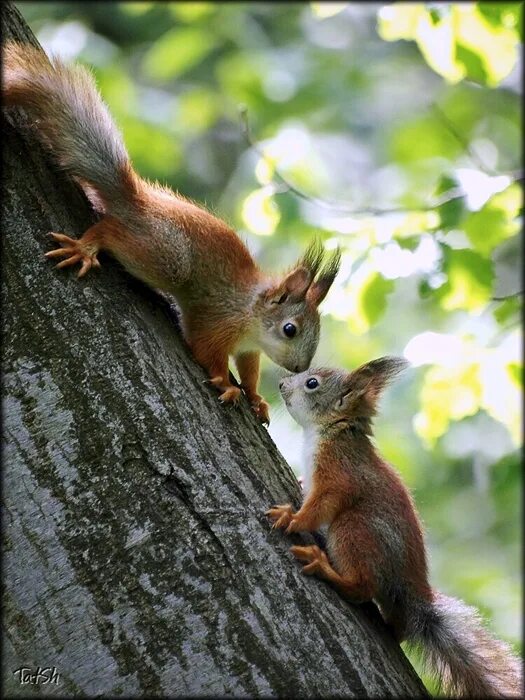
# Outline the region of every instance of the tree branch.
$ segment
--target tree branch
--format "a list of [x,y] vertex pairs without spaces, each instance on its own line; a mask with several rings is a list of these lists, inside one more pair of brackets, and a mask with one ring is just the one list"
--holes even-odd
[[[465,198],[465,191],[460,187],[453,188],[430,202],[412,207],[364,208],[357,208],[345,203],[330,201],[307,194],[292,183],[276,168],[274,168],[274,176],[281,184],[280,188],[274,182],[274,194],[280,194],[289,192],[301,199],[322,208],[352,215],[378,216],[399,213],[412,213],[432,211],[447,203]],[[250,127],[247,108],[243,106],[239,110],[243,132],[248,145],[262,158],[267,161],[268,157],[253,137]],[[513,183],[523,181],[523,173],[519,171],[508,175]]]

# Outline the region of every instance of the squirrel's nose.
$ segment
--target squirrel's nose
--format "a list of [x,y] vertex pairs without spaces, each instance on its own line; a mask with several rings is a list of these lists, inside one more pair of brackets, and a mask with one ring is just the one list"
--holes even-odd
[[284,384],[284,379],[282,379],[279,383],[279,389],[281,390],[283,388]]
[[294,369],[294,372],[297,373],[301,370],[300,369],[299,365],[296,365]]

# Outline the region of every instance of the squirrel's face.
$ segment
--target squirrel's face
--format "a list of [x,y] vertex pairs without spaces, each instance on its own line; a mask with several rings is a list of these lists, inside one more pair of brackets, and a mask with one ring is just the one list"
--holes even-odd
[[263,290],[260,295],[257,303],[260,325],[259,343],[266,354],[276,363],[292,372],[301,372],[309,367],[318,345],[320,329],[319,305],[325,297],[334,280],[340,265],[340,253],[337,249],[328,258],[320,243],[314,242],[293,270],[278,282]]
[[274,362],[292,372],[301,372],[309,367],[318,345],[320,329],[320,320],[317,308],[304,302],[294,302],[287,299],[267,306],[261,316],[262,331],[260,335],[260,345],[264,351]]
[[342,370],[326,368],[311,369],[282,379],[279,386],[283,398],[292,417],[303,427],[332,425],[336,423],[347,424],[359,419],[369,420],[375,413],[379,396],[389,381],[408,365],[404,359],[396,357],[383,357],[365,364],[349,373]]
[[338,400],[344,389],[344,381],[347,374],[342,370],[323,368],[315,368],[282,379],[279,384],[281,394],[292,417],[303,427],[308,427],[314,425],[321,425],[337,415],[337,408]]

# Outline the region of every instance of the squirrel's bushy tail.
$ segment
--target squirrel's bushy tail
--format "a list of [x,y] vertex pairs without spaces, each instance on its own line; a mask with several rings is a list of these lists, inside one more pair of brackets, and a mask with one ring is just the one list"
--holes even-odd
[[441,690],[448,697],[484,698],[489,697],[523,697],[521,663],[512,653],[507,644],[492,637],[482,625],[478,612],[461,601],[433,591],[433,602],[423,605],[415,603],[407,638],[409,644],[417,644],[428,672],[437,677]]
[[88,70],[78,65],[67,66],[57,59],[50,61],[42,51],[29,45],[9,42],[2,47],[2,95],[4,104],[21,106],[25,109],[38,136],[51,151],[59,166],[66,171],[78,181],[95,207],[104,212],[116,207],[135,190],[136,180],[123,140],[106,107],[95,85],[94,79]]

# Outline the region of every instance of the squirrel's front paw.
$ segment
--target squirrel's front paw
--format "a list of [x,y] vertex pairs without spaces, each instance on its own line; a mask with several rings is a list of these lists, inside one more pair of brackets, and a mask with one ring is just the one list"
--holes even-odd
[[241,396],[241,391],[238,387],[231,386],[224,391],[219,397],[219,401],[222,403],[231,403],[236,404]]
[[279,505],[275,506],[266,512],[266,514],[273,522],[272,529],[281,528],[288,528],[292,519],[293,511],[291,504],[286,504],[284,505]]
[[222,403],[231,403],[236,404],[241,396],[241,391],[239,388],[229,385],[229,382],[224,380],[223,376],[215,376],[208,379],[204,380],[204,384],[210,384],[216,387],[222,391],[219,397],[219,401]]
[[45,257],[50,258],[63,257],[64,259],[55,266],[61,268],[80,263],[81,267],[77,276],[82,277],[93,267],[100,267],[100,263],[97,258],[98,246],[92,243],[86,243],[79,239],[74,239],[62,234],[54,232],[47,234],[60,244],[60,248],[45,253]]
[[269,405],[264,399],[259,399],[258,401],[251,404],[252,409],[261,422],[266,425],[270,425],[269,410]]

